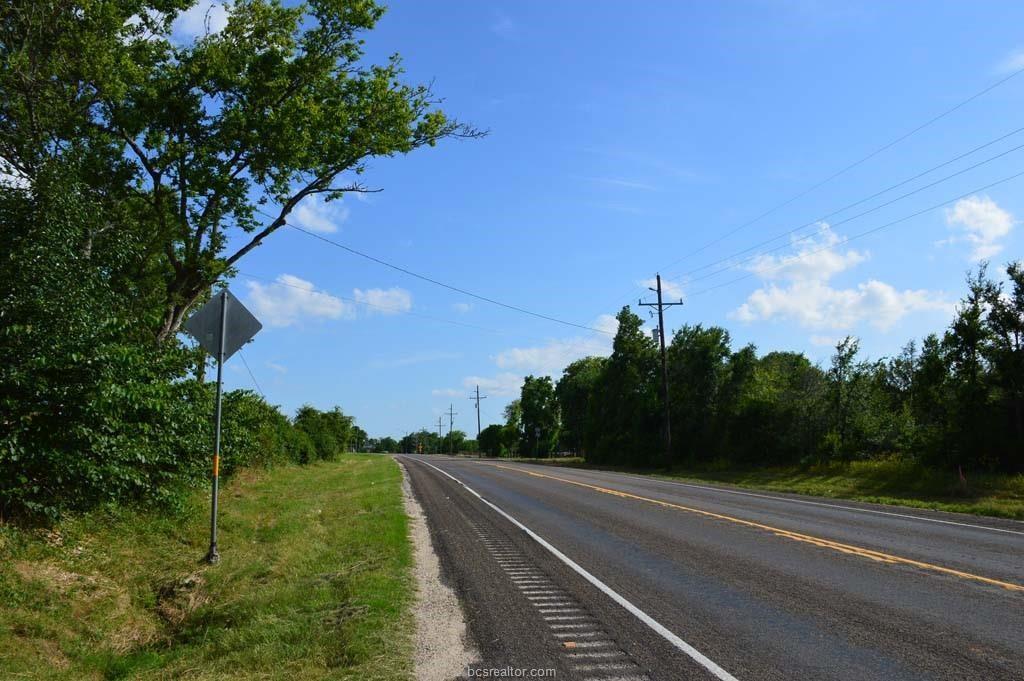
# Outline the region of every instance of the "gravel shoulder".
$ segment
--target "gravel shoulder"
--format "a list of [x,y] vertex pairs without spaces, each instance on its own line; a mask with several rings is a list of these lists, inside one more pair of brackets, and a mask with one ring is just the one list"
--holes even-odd
[[414,609],[416,625],[415,666],[415,678],[419,681],[446,681],[462,676],[469,665],[478,661],[479,655],[468,640],[465,617],[455,592],[442,582],[439,559],[432,544],[424,513],[412,490],[405,466],[399,462],[403,476],[402,486],[406,512],[409,518],[410,534],[413,546],[416,598]]

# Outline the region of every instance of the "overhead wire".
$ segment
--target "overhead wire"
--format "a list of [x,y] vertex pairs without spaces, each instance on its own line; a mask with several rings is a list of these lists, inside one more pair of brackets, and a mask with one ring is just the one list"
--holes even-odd
[[809,194],[900,143],[919,132],[941,120],[1002,85],[1024,72],[1023,66],[928,120],[907,132],[900,135],[855,161],[849,164],[808,188],[777,204],[750,220],[725,233],[667,265],[665,269],[702,252]]
[[244,365],[257,391],[265,402],[267,399],[256,378],[244,356],[240,348],[238,354]]
[[875,233],[946,206],[973,195],[987,190],[1018,178],[1024,176],[1024,170],[965,193],[951,199],[933,205],[897,219],[848,237],[824,247],[803,252],[786,259],[775,266],[748,273],[730,280],[689,294],[693,298],[747,279],[756,275],[779,270],[794,262],[817,253],[823,252]]
[[[730,261],[734,258],[796,233],[808,227],[815,226],[849,210],[932,173],[1024,131],[1024,126],[1018,128],[905,179],[849,204],[751,246],[709,263],[670,278],[675,281],[722,263]],[[870,210],[830,226],[835,226],[860,217],[923,190],[996,160],[1014,151],[1024,148],[1024,145],[1020,145],[920,188]]]
[[[818,224],[822,220],[818,220],[803,225],[731,256],[713,262],[705,266],[671,278],[673,280],[678,280],[705,269],[727,262],[732,262],[729,266],[718,269],[702,276],[688,279],[688,284],[710,278],[765,255],[811,239],[816,236],[816,232],[793,239],[789,242],[758,253],[736,262],[732,259],[737,255],[747,253],[763,245],[793,234],[810,225]],[[860,218],[961,175],[1006,156],[1014,152],[1024,148],[1024,144],[1021,144],[949,175],[917,188],[857,214],[833,223],[831,227],[839,226]]]
[[[494,299],[439,280],[387,261],[286,221],[281,221],[286,225],[297,231],[350,253],[407,275],[447,289],[475,299],[524,314],[556,323],[603,334],[609,334],[605,330],[573,322],[530,310],[522,307]],[[276,218],[262,211],[256,211],[270,219]]]

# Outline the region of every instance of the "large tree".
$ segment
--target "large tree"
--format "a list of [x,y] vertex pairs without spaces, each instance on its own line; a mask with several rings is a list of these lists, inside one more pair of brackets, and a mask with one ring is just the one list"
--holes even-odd
[[405,153],[448,137],[474,137],[481,133],[445,116],[428,86],[404,84],[398,56],[379,66],[364,63],[360,34],[373,28],[385,10],[370,0],[311,0],[290,8],[275,0],[236,0],[227,4],[230,14],[225,28],[182,43],[171,29],[175,18],[195,4],[195,0],[10,0],[0,15],[0,168],[31,181],[50,163],[74,168],[105,205],[80,247],[86,253],[116,230],[128,228],[117,216],[132,214],[136,257],[118,273],[128,293],[152,308],[151,329],[158,339],[168,338],[216,280],[283,225],[300,202],[316,196],[328,201],[367,188],[357,181],[371,158]]
[[527,376],[524,380],[520,398],[521,412],[520,453],[526,456],[548,456],[554,449],[558,440],[559,420],[558,403],[555,396],[555,389],[551,378],[546,376],[542,377]]

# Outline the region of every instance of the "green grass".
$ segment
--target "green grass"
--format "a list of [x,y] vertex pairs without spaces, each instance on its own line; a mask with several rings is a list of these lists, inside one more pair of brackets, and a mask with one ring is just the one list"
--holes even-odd
[[667,473],[618,467],[590,466],[577,456],[548,459],[513,459],[519,461],[574,467],[624,471],[693,482],[712,482],[746,488],[888,504],[1024,520],[1024,475],[971,474],[964,488],[955,473],[939,471],[897,459],[872,460],[804,467],[779,467],[756,469],[738,469],[725,466],[716,466],[697,469],[675,469]]
[[219,544],[222,561],[214,567],[201,562],[208,542],[207,497],[199,493],[180,516],[124,511],[96,513],[70,519],[47,531],[0,527],[0,678],[115,679],[322,678],[372,680],[410,679],[412,672],[411,556],[397,465],[387,456],[349,455],[336,462],[239,474],[222,492]]

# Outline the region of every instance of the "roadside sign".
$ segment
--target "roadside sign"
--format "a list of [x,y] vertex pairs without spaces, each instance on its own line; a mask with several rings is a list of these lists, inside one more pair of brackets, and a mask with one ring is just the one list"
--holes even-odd
[[217,523],[221,440],[223,369],[224,362],[254,336],[262,328],[261,324],[226,287],[216,294],[184,323],[185,330],[197,340],[202,348],[217,359],[217,383],[216,387],[214,452],[211,481],[211,501],[210,544],[206,559],[211,564],[219,561],[217,542]]
[[261,330],[262,325],[255,317],[230,291],[225,289],[211,298],[206,304],[190,316],[183,326],[188,333],[195,338],[206,352],[216,358],[220,350],[220,337],[222,326],[222,311],[224,315],[223,324],[225,336],[223,350],[225,360],[231,356]]

